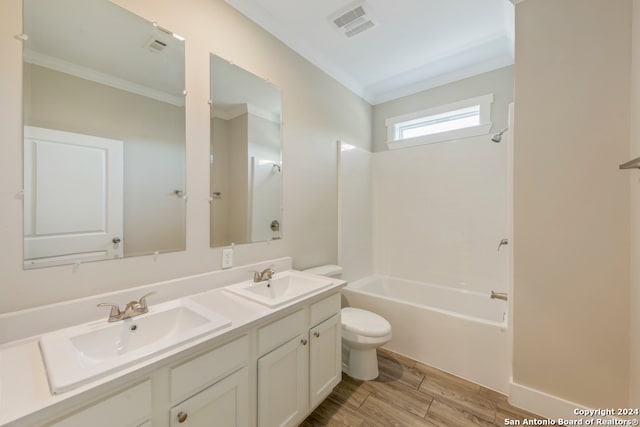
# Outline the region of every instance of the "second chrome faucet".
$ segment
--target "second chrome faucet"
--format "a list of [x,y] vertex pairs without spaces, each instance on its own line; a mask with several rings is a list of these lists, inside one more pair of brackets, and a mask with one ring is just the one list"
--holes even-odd
[[107,306],[112,308],[109,315],[108,322],[113,322],[126,319],[140,315],[148,312],[148,307],[146,299],[149,296],[157,292],[150,292],[141,297],[138,301],[131,301],[127,303],[124,310],[120,310],[119,305],[112,303],[100,303],[96,305],[99,307]]
[[262,271],[263,272],[256,271],[252,272],[254,273],[253,281],[257,283],[263,281],[272,279],[275,272],[272,267],[268,267],[268,268]]

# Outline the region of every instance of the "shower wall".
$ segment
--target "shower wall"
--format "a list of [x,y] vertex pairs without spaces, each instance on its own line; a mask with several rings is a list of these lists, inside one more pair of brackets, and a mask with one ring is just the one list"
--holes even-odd
[[513,82],[512,67],[507,67],[374,107],[374,147],[377,151],[373,156],[373,216],[374,242],[373,261],[375,273],[483,292],[494,290],[508,291],[507,272],[509,252],[507,247],[497,251],[499,240],[508,237],[508,139],[506,133],[500,144],[490,141],[493,134],[386,152],[384,122],[386,118],[488,93],[495,94],[492,109],[492,132],[507,127],[508,105],[513,99]]
[[497,251],[499,240],[508,237],[507,160],[507,141],[496,145],[488,136],[478,137],[409,149],[376,153],[373,160],[374,216],[374,263],[376,272],[402,278],[484,292],[494,290],[507,291],[507,276],[508,248]]
[[372,152],[338,140],[339,192],[339,249],[338,262],[343,268],[343,278],[349,282],[369,275],[373,272],[372,225]]

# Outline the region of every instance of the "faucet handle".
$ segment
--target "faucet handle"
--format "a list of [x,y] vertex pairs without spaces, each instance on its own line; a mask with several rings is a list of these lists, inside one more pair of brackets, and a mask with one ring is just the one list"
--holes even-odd
[[144,309],[148,308],[147,307],[147,305],[146,298],[152,295],[157,293],[156,291],[152,291],[144,295],[140,298],[138,302],[142,307]]
[[275,273],[274,269],[272,264],[271,266],[264,270],[261,274],[264,280],[265,276],[267,279],[271,279]]
[[97,303],[97,307],[111,307],[110,316],[111,317],[119,316],[121,313],[119,306],[119,305],[111,303],[99,303],[98,305]]

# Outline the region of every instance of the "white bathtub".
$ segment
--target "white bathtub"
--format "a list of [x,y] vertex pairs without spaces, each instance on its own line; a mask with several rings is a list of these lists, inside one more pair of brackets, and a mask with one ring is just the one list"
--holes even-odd
[[384,348],[408,356],[425,364],[435,367],[502,393],[507,393],[511,367],[509,337],[507,326],[507,302],[490,298],[489,293],[481,293],[382,276],[372,276],[352,282],[342,290],[346,305],[366,309],[380,314],[391,323],[393,338]]

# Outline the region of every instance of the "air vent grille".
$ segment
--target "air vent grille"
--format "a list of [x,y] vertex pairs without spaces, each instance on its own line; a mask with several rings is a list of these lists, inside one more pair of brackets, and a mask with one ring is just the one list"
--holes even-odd
[[341,28],[348,24],[365,15],[364,7],[359,6],[352,10],[351,10],[335,19],[334,22],[339,28]]
[[370,20],[369,20],[345,32],[345,35],[350,38],[368,29],[372,28],[375,24]]
[[370,12],[367,4],[362,2],[352,3],[348,8],[342,9],[331,16],[329,18],[340,32],[349,38],[361,33],[377,25]]
[[164,51],[167,47],[169,45],[165,42],[156,38],[152,37],[147,43],[147,47],[151,52],[160,53]]

